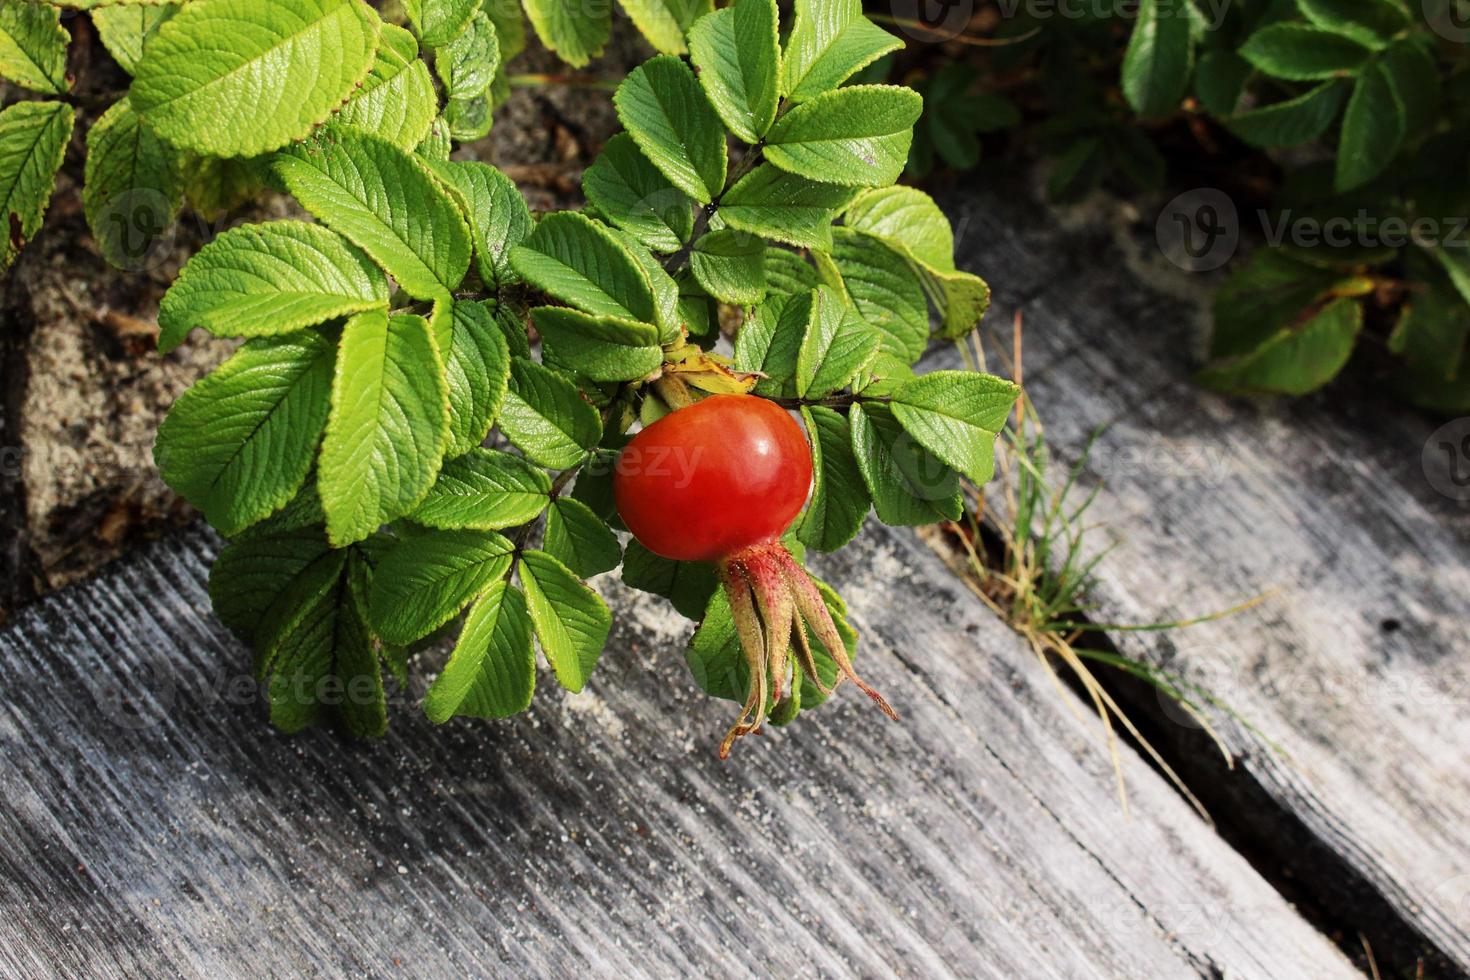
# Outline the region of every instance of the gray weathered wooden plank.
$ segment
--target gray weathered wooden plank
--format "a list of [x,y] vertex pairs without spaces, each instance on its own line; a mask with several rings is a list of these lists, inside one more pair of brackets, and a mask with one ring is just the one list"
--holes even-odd
[[[1016,308],[1025,309],[1026,382],[1062,464],[1074,463],[1096,426],[1109,424],[1093,450],[1083,489],[1105,484],[1088,520],[1106,525],[1122,544],[1103,566],[1095,594],[1097,622],[1163,622],[1221,610],[1273,589],[1260,609],[1181,633],[1116,634],[1121,651],[1167,665],[1220,694],[1288,752],[1283,759],[1237,726],[1227,726],[1230,744],[1246,758],[1238,778],[1215,773],[1177,714],[1152,704],[1168,738],[1178,737],[1200,787],[1268,860],[1298,878],[1330,914],[1349,924],[1390,911],[1404,923],[1380,922],[1380,944],[1396,946],[1397,960],[1409,964],[1429,944],[1431,971],[1470,972],[1470,646],[1470,509],[1435,492],[1421,463],[1421,449],[1439,423],[1405,408],[1356,373],[1317,397],[1269,402],[1225,399],[1190,385],[1206,321],[1200,305],[1140,287],[1122,257],[1147,247],[1151,218],[1138,221],[1140,243],[1105,227],[1039,234],[1056,221],[1023,193],[952,196],[946,205],[970,232],[962,244],[965,261],[998,282],[999,324]],[[1007,292],[1008,271],[1050,269],[1047,279]],[[1179,297],[1197,285],[1169,275],[1153,271]],[[930,367],[956,366],[954,350],[931,353]]]
[[821,570],[849,594],[865,637],[864,669],[905,713],[903,724],[887,723],[849,689],[837,704],[720,762],[712,749],[730,711],[699,696],[680,659],[688,629],[649,598],[600,581],[620,613],[611,646],[588,692],[573,697],[544,687],[531,714],[508,724],[454,724],[436,731],[404,704],[386,741],[357,745],[320,732],[288,739],[269,732],[254,701],[231,690],[249,655],[211,619],[202,582],[217,542],[200,531],[173,538],[23,612],[0,637],[0,898],[0,971],[30,975],[457,973],[511,970],[560,975],[576,969],[633,975],[1210,976],[1351,977],[1347,961],[1134,757],[1125,758],[1135,816],[1123,819],[1095,733],[1074,719],[1029,653],[909,534],[874,527]]

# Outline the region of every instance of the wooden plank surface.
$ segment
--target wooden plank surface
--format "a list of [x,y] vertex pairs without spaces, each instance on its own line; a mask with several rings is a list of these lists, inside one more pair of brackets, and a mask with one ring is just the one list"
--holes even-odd
[[[1118,623],[1166,622],[1226,609],[1269,590],[1269,600],[1253,611],[1181,633],[1114,633],[1122,652],[1165,664],[1218,693],[1286,751],[1284,758],[1236,726],[1226,726],[1232,746],[1246,756],[1242,773],[1227,776],[1205,750],[1198,732],[1148,694],[1139,698],[1198,791],[1241,840],[1287,878],[1295,877],[1331,917],[1374,936],[1380,959],[1396,960],[1409,976],[1421,954],[1432,976],[1470,973],[1470,509],[1433,489],[1446,471],[1423,467],[1422,448],[1441,422],[1407,410],[1357,370],[1317,397],[1263,402],[1218,397],[1189,384],[1206,329],[1200,306],[1138,285],[1125,260],[1151,257],[1153,216],[1059,234],[1050,215],[1021,192],[954,195],[945,204],[964,230],[963,261],[996,281],[999,303],[989,323],[1008,335],[1012,311],[1025,310],[1026,384],[1063,464],[1075,463],[1094,428],[1107,423],[1082,482],[1105,487],[1088,516],[1122,544],[1100,569],[1095,620]],[[1198,286],[1154,259],[1157,282],[1182,296]],[[931,353],[930,367],[956,366],[953,349]]]
[[532,713],[512,723],[431,725],[402,705],[386,741],[357,745],[320,732],[287,739],[269,732],[253,699],[235,688],[249,654],[211,618],[202,581],[217,542],[203,531],[178,536],[26,609],[0,637],[0,973],[15,975],[451,974],[520,971],[541,975],[821,975],[1324,978],[1355,975],[1347,961],[1137,759],[1126,757],[1135,816],[1123,819],[1095,733],[1075,720],[1030,655],[911,534],[871,527],[849,551],[820,567],[860,611],[865,670],[905,715],[892,725],[849,689],[836,704],[719,762],[713,750],[730,710],[698,695],[680,656],[690,628],[651,599],[599,580],[620,615],[609,650],[587,693],[572,698],[544,684]]

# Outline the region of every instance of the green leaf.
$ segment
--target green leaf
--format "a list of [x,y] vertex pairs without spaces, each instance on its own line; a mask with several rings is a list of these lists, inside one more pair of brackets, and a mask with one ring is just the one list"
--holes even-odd
[[861,192],[852,202],[845,215],[845,223],[849,228],[869,234],[905,251],[918,263],[940,271],[955,270],[953,233],[949,221],[930,196],[919,190],[909,187],[892,187]]
[[801,248],[832,249],[831,226],[837,214],[852,198],[854,189],[833,184],[817,182],[786,172],[768,164],[762,164],[735,184],[722,199],[719,214],[730,227]]
[[[90,16],[105,47],[122,68],[130,75],[134,74],[142,58],[144,46],[162,23],[172,18],[181,7],[181,3],[159,3],[155,4],[125,4],[97,9]],[[10,77],[1,67],[0,74]]]
[[276,158],[275,167],[288,188],[309,211],[371,256],[412,296],[422,299],[438,299],[458,286],[467,272],[471,253],[470,231],[453,200],[420,159],[382,139],[359,133],[344,133],[293,147]]
[[698,620],[703,616],[711,596],[719,589],[713,566],[707,563],[676,562],[654,554],[634,540],[628,543],[622,571],[622,581],[630,588],[668,598],[679,613],[689,619]]
[[455,716],[502,720],[528,709],[535,691],[536,669],[529,611],[523,594],[503,581],[497,583],[474,603],[448,662],[425,696],[424,709],[431,722],[441,725]]
[[660,52],[667,55],[682,55],[686,53],[685,35],[696,21],[713,10],[713,0],[618,0],[621,6],[645,38]]
[[278,221],[229,229],[204,247],[189,260],[160,303],[160,352],[176,348],[196,326],[220,337],[263,336],[286,333],[341,317],[388,305],[388,284],[376,266],[334,232],[321,226],[297,221]]
[[1372,280],[1354,278],[1332,269],[1318,267],[1298,260],[1282,248],[1262,248],[1232,274],[1216,294],[1213,305],[1214,327],[1209,354],[1212,359],[1235,358],[1249,354],[1281,330],[1302,319],[1304,312],[1335,294],[1360,294],[1373,289]]
[[[475,11],[466,28],[436,51],[435,70],[443,83],[446,97],[453,100],[471,99],[484,95],[490,88],[500,64],[499,42],[493,22],[483,12]],[[478,0],[471,0],[471,10],[478,6]]]
[[798,353],[796,376],[797,395],[804,399],[819,399],[846,388],[860,372],[872,362],[879,350],[880,335],[853,310],[842,307],[839,295],[829,290],[818,292],[814,310],[821,310],[810,323]]
[[5,0],[0,5],[0,77],[28,89],[49,94],[62,94],[69,90],[70,84],[66,71],[66,55],[70,36],[60,23],[60,11],[52,6],[20,0]]
[[1019,395],[1019,389],[1012,383],[990,375],[966,371],[936,371],[903,383],[892,395],[891,408],[894,415],[910,435],[938,458],[963,474],[978,486],[987,483],[993,474],[995,441]]
[[575,694],[583,689],[603,650],[611,627],[612,615],[601,597],[558,560],[545,552],[533,550],[525,553],[520,564],[520,577],[538,640],[560,683]]
[[601,53],[610,36],[611,26],[611,5],[604,3],[581,5],[561,0],[523,0],[526,12],[538,36],[546,47],[557,53],[563,61],[577,68],[585,67],[591,59]]
[[610,139],[583,177],[583,189],[587,198],[610,222],[653,250],[668,253],[676,252],[691,236],[694,222],[692,199],[673,185],[646,158],[629,135],[621,132]]
[[548,506],[551,481],[545,472],[521,457],[497,450],[479,448],[446,463],[432,489],[410,516],[414,522],[439,529],[501,530],[527,524],[539,516]]
[[791,102],[804,102],[836,88],[863,68],[889,53],[903,48],[903,43],[867,20],[863,14],[861,0],[797,0],[795,25],[787,43],[781,66],[781,91]]
[[1250,63],[1231,50],[1213,50],[1206,53],[1200,58],[1195,75],[1195,94],[1207,112],[1222,119],[1234,115],[1253,69]]
[[812,449],[815,478],[811,500],[797,527],[798,538],[807,546],[822,552],[835,551],[850,542],[860,530],[870,509],[871,501],[853,453],[851,432],[847,418],[836,410],[809,405],[801,410]]
[[769,131],[766,159],[780,169],[817,181],[848,186],[884,186],[893,183],[902,173],[912,141],[912,127],[922,113],[922,98],[910,89],[882,85],[874,86],[853,86],[821,94],[785,113]]
[[448,163],[452,148],[451,126],[443,116],[436,116],[430,127],[429,132],[413,151],[416,157],[430,164]]
[[767,281],[771,290],[776,293],[795,294],[814,288],[821,283],[815,269],[798,254],[782,248],[768,247],[764,262]]
[[447,454],[451,457],[459,456],[479,446],[485,441],[504,402],[508,387],[511,353],[504,333],[486,306],[480,303],[464,301],[453,303],[451,331],[447,344],[440,340],[439,348],[444,360],[444,374],[449,393],[451,438]]
[[1122,87],[1129,104],[1140,116],[1151,117],[1169,114],[1178,108],[1187,91],[1193,67],[1194,41],[1190,17],[1186,8],[1188,0],[1142,0],[1122,66]]
[[227,545],[220,553],[211,567],[208,585],[213,613],[227,627],[250,637],[261,624],[268,609],[301,573],[331,550],[322,527],[309,527],[288,532],[238,540]]
[[0,257],[0,270],[8,269],[22,249],[39,231],[55,185],[55,176],[62,163],[72,132],[74,113],[70,106],[56,102],[19,102],[0,112],[0,214],[8,219],[8,232]]
[[403,4],[405,12],[424,45],[434,48],[446,46],[461,36],[481,8],[481,0],[404,0]]
[[775,119],[780,96],[780,78],[779,12],[774,0],[736,0],[734,5],[700,19],[689,33],[691,59],[706,94],[727,128],[742,141],[753,145],[766,135]]
[[880,333],[882,348],[911,363],[921,356],[927,345],[929,333],[928,306],[923,289],[906,256],[882,240],[866,233],[838,227],[834,232],[834,246],[830,256],[859,315]]
[[557,212],[544,217],[527,239],[510,253],[510,265],[526,280],[547,293],[590,314],[648,323],[655,319],[655,300],[650,282],[636,260],[613,233],[579,213]]
[[596,409],[584,399],[572,383],[554,372],[529,360],[513,358],[510,390],[499,421],[502,433],[528,457],[545,466],[555,469],[566,469],[576,465],[598,444],[602,434],[601,421]]
[[1346,88],[1340,81],[1328,81],[1295,98],[1245,112],[1224,120],[1226,127],[1239,138],[1254,146],[1265,148],[1296,145],[1311,141],[1324,133],[1337,116],[1347,92]]
[[468,605],[504,579],[511,566],[514,545],[500,534],[469,530],[436,531],[408,537],[390,551],[378,567],[370,602],[371,622],[386,642],[407,645],[423,638],[455,618]]
[[82,195],[83,209],[101,255],[115,267],[133,270],[143,267],[153,246],[171,224],[184,202],[183,178],[177,152],[141,124],[126,97],[114,104],[89,130],[87,138],[88,151]]
[[167,483],[204,513],[212,526],[230,537],[287,505],[306,480],[327,418],[334,358],[331,344],[315,332],[301,332],[290,336],[249,342],[221,366],[178,398],[160,428],[154,455],[160,471]]
[[621,123],[651,163],[674,184],[702,204],[708,204],[723,191],[727,169],[727,151],[723,125],[688,65],[676,57],[657,56],[631,72],[615,93],[614,100]]
[[195,0],[157,29],[137,70],[130,96],[136,110],[161,137],[176,146],[215,156],[248,156],[269,152],[307,134],[350,96],[372,67],[381,24],[371,8],[357,0],[294,0],[290,3],[252,3],[239,0]]
[[799,349],[811,321],[822,310],[830,310],[832,306],[817,303],[818,294],[831,294],[828,286],[795,295],[773,297],[756,309],[753,316],[747,319],[737,335],[734,348],[734,360],[737,370],[764,375],[756,384],[755,392],[766,397],[781,397],[795,394],[795,378]]
[[622,560],[622,548],[617,538],[609,528],[607,523],[582,502],[568,497],[558,497],[552,504],[547,516],[544,549],[577,575],[585,579],[615,569]]
[[1256,69],[1274,77],[1295,81],[1322,80],[1354,72],[1363,65],[1371,54],[1369,49],[1346,35],[1300,23],[1284,22],[1270,25],[1254,33],[1238,51]]
[[637,380],[654,373],[663,361],[663,352],[659,344],[659,331],[654,325],[614,317],[590,315],[562,307],[541,307],[532,310],[532,320],[543,339],[547,360],[573,367],[586,378],[599,382],[621,382]]
[[418,43],[408,31],[391,24],[383,24],[381,40],[372,69],[355,94],[329,120],[330,124],[350,127],[382,138],[406,150],[411,150],[427,137],[438,110],[438,100],[428,67],[419,57]]
[[1407,138],[1414,137],[1434,126],[1440,107],[1441,85],[1438,67],[1431,52],[1416,39],[1406,38],[1388,48],[1380,58],[1379,63],[1394,93],[1402,104]]
[[434,172],[462,197],[472,230],[477,266],[482,279],[487,286],[498,290],[519,280],[510,263],[510,251],[523,242],[532,231],[533,221],[524,198],[515,184],[498,169],[478,161],[455,161],[433,165]]
[[319,465],[319,479],[330,539],[338,546],[362,540],[386,523],[411,512],[434,485],[450,437],[448,391],[429,324],[421,317],[373,311],[355,315],[344,327],[332,390],[332,405]]
[[1362,307],[1355,299],[1345,297],[1332,302],[1301,324],[1280,330],[1252,352],[1235,360],[1211,366],[1199,375],[1198,382],[1209,387],[1235,392],[1278,393],[1300,395],[1316,390],[1331,381],[1348,362],[1362,324]]
[[730,229],[722,229],[706,233],[700,238],[690,256],[690,267],[697,281],[710,295],[723,302],[735,305],[752,305],[761,301],[766,293],[764,270],[765,241],[758,236]]
[[1322,28],[1351,36],[1362,43],[1379,50],[1395,35],[1410,25],[1410,20],[1405,8],[1394,0],[1297,0],[1297,6],[1312,23]]
[[1336,163],[1335,189],[1340,193],[1362,186],[1384,171],[1397,155],[1406,134],[1405,110],[1387,74],[1379,62],[1370,65],[1359,75],[1344,116]]
[[879,403],[860,403],[852,407],[849,416],[853,453],[879,518],[883,523],[898,526],[915,526],[959,519],[963,511],[963,501],[957,473],[932,455],[914,437],[907,433],[888,407]]

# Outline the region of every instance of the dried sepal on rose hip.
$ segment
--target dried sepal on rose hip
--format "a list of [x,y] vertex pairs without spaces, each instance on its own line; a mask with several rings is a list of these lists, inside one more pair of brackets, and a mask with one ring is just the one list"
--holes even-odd
[[794,647],[801,670],[824,695],[831,693],[817,673],[808,633],[815,633],[837,663],[841,677],[849,678],[892,718],[898,717],[881,695],[856,675],[838,630],[816,584],[779,540],[805,504],[814,474],[810,450],[802,430],[789,413],[773,402],[751,395],[715,395],[671,413],[640,431],[624,450],[613,476],[614,494],[619,515],[635,538],[652,552],[673,561],[714,562],[729,602],[740,644],[750,670],[750,685],[742,712],[720,745],[721,758],[727,758],[735,740],[761,728],[770,704],[781,702],[792,684],[800,683],[787,654]]

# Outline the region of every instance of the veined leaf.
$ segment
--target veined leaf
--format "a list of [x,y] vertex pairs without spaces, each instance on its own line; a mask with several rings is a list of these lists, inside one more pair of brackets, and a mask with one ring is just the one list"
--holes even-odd
[[530,615],[523,594],[505,582],[497,582],[473,604],[450,659],[425,696],[424,709],[431,722],[441,725],[456,716],[489,719],[507,718],[528,709],[534,693],[536,674]]
[[105,259],[118,268],[133,270],[141,267],[158,238],[174,220],[183,203],[184,192],[178,152],[142,125],[126,97],[114,104],[90,129],[87,136],[88,151],[82,197],[84,212],[99,250]]
[[855,310],[842,307],[835,293],[829,293],[829,302],[840,305],[835,316],[815,317],[803,339],[798,355],[796,376],[797,396],[806,399],[819,399],[845,388],[870,364],[879,352],[880,336]]
[[841,276],[842,282],[859,315],[879,332],[883,349],[911,363],[921,356],[928,343],[929,329],[928,307],[924,292],[907,257],[884,241],[866,233],[838,227],[834,232],[834,244],[831,259]]
[[577,212],[558,212],[544,217],[527,239],[511,252],[510,264],[523,278],[545,292],[588,313],[643,322],[655,320],[655,303],[651,285],[637,261],[612,233]]
[[615,569],[622,560],[622,548],[617,538],[609,528],[606,522],[581,501],[567,497],[558,497],[552,504],[547,516],[544,549],[577,575],[585,579]]
[[685,35],[696,21],[714,9],[713,0],[618,0],[621,6],[645,38],[660,52],[667,55],[684,55],[687,51]]
[[1341,109],[1347,90],[1342,81],[1327,81],[1296,98],[1244,112],[1224,120],[1226,127],[1238,137],[1254,146],[1265,148],[1297,145],[1315,139],[1327,130]]
[[1348,362],[1362,324],[1362,305],[1354,298],[1344,297],[1331,302],[1303,323],[1279,330],[1255,350],[1238,359],[1214,365],[1201,372],[1197,379],[1202,385],[1227,391],[1301,395],[1316,390],[1331,381]]
[[835,551],[850,542],[861,529],[871,505],[867,490],[853,454],[851,434],[847,418],[836,410],[810,405],[801,410],[812,449],[815,478],[811,500],[798,525],[798,538],[807,546],[823,552]]
[[780,75],[779,12],[774,0],[737,0],[732,6],[700,19],[689,32],[690,55],[706,95],[729,130],[747,144],[755,144],[766,135],[775,119],[780,96]]
[[658,56],[632,71],[613,96],[620,121],[649,160],[674,184],[702,204],[709,204],[724,188],[728,162],[724,128],[689,66],[676,57]]
[[156,464],[167,483],[203,512],[211,524],[224,535],[233,536],[287,505],[306,480],[327,418],[334,358],[332,344],[315,332],[300,332],[291,336],[250,342],[179,398],[160,427],[155,450]]
[[229,628],[249,636],[257,630],[269,608],[299,574],[331,550],[322,528],[315,527],[256,537],[250,536],[232,542],[223,549],[211,567],[208,585],[213,613]]
[[436,52],[435,69],[444,85],[446,97],[453,100],[476,98],[485,94],[493,81],[500,64],[499,40],[493,23],[487,15],[475,9],[479,6],[478,0],[471,0],[472,18],[460,34],[447,42]]
[[893,183],[902,173],[912,141],[913,127],[922,112],[922,98],[912,90],[895,86],[861,85],[821,94],[787,112],[771,129],[765,151],[767,160],[779,168],[817,181],[848,186],[883,186]]
[[672,185],[645,157],[629,135],[621,133],[611,138],[583,177],[583,189],[588,199],[606,219],[650,248],[665,253],[675,252],[687,241],[692,232],[694,222],[692,198]]
[[429,47],[436,48],[448,45],[462,35],[480,9],[482,0],[404,0],[404,8],[412,25],[424,44]]
[[1362,186],[1384,171],[1397,155],[1406,134],[1405,109],[1381,63],[1373,63],[1363,70],[1356,82],[1343,119],[1342,132],[1336,162],[1335,189],[1341,193]]
[[410,32],[394,25],[383,24],[381,40],[372,69],[356,93],[328,120],[334,125],[347,126],[382,138],[406,150],[413,150],[428,134],[438,111],[438,101],[428,67],[419,57],[418,43]]
[[768,247],[764,263],[767,281],[772,291],[776,293],[796,294],[815,287],[821,283],[815,268],[796,253],[780,247]]
[[611,4],[580,5],[561,0],[523,0],[526,13],[543,44],[559,55],[562,60],[577,68],[585,67],[591,59],[601,53],[609,38],[611,29]]
[[57,102],[19,102],[0,112],[0,215],[8,219],[8,234],[0,254],[0,270],[8,269],[24,246],[39,231],[55,185],[55,176],[62,163],[72,132],[74,113],[70,106]]
[[510,391],[499,422],[500,429],[510,441],[530,458],[543,465],[555,469],[566,469],[576,465],[597,445],[602,435],[601,421],[595,408],[584,399],[572,383],[554,372],[534,362],[518,357],[513,359]]
[[703,616],[711,597],[718,589],[718,582],[712,566],[706,563],[676,562],[653,554],[633,539],[628,545],[622,570],[622,581],[630,588],[664,597],[670,600],[677,611],[688,619],[697,620]]
[[229,229],[190,258],[160,304],[160,352],[167,352],[178,346],[195,326],[222,337],[283,334],[373,308],[387,307],[388,285],[380,270],[329,228],[297,221],[278,221]]
[[62,94],[69,90],[70,82],[66,74],[66,52],[70,37],[60,22],[60,11],[53,6],[16,0],[5,0],[0,6],[0,77],[28,89],[49,94]]
[[130,75],[135,73],[142,58],[144,46],[159,26],[174,16],[181,7],[181,3],[149,3],[145,4],[124,4],[100,8],[92,12],[91,18],[105,47],[122,68]]
[[456,205],[421,160],[383,139],[365,134],[344,132],[294,147],[278,156],[274,166],[289,190],[309,211],[371,256],[414,298],[436,299],[458,287],[468,269],[471,253],[470,231]]
[[857,72],[887,54],[903,48],[903,42],[869,22],[863,13],[861,0],[797,0],[795,24],[786,46],[781,68],[781,90],[792,102],[802,102],[835,89]]
[[735,184],[722,199],[719,214],[730,227],[802,248],[832,249],[831,226],[838,211],[852,199],[854,189],[834,184],[816,182],[763,163]]
[[860,403],[852,407],[849,415],[853,453],[879,518],[883,523],[896,526],[914,526],[959,519],[963,511],[963,501],[957,474],[925,449],[916,439],[907,433],[888,407],[878,403]]
[[558,560],[545,552],[532,550],[524,553],[520,567],[520,576],[537,638],[560,683],[574,693],[582,690],[601,654],[611,627],[611,613],[601,597]]
[[795,394],[795,377],[799,348],[811,320],[819,311],[833,309],[841,303],[818,304],[816,299],[819,289],[789,295],[773,295],[758,307],[742,326],[735,339],[734,362],[738,371],[762,374],[754,392],[765,397],[782,397]]
[[1188,0],[1141,0],[1139,11],[1124,58],[1122,70],[1122,87],[1129,104],[1141,116],[1154,118],[1177,110],[1186,93],[1193,68],[1195,42],[1191,19],[1187,10]]
[[448,393],[429,323],[419,316],[389,315],[380,309],[356,315],[344,327],[332,390],[332,405],[319,465],[319,481],[330,539],[338,547],[364,539],[382,525],[412,511],[434,485],[450,435]]
[[462,197],[472,230],[478,271],[486,285],[497,290],[519,280],[509,261],[509,252],[526,239],[533,229],[533,220],[524,198],[515,184],[498,169],[478,161],[453,161],[434,165],[434,172]]
[[370,619],[380,636],[389,643],[408,644],[423,638],[454,618],[470,603],[503,581],[511,566],[514,547],[504,536],[489,532],[460,530],[432,532],[408,537],[390,551],[379,565],[370,600]]
[[579,373],[592,381],[605,382],[631,381],[651,375],[663,361],[658,329],[654,325],[614,317],[590,315],[562,307],[541,307],[531,310],[532,319],[546,346],[546,357],[560,364],[574,365]]
[[845,222],[849,228],[866,233],[906,250],[919,263],[941,271],[955,270],[953,233],[948,219],[929,195],[915,188],[896,186],[882,189],[863,191],[852,202],[845,213]]
[[1370,49],[1344,34],[1302,23],[1278,22],[1267,26],[1256,32],[1239,48],[1239,54],[1257,69],[1273,77],[1296,81],[1322,80],[1353,72],[1362,66],[1372,53]]
[[1019,389],[1012,383],[990,375],[967,371],[936,371],[905,382],[892,393],[891,407],[893,414],[910,435],[939,459],[962,473],[977,485],[984,485],[993,475],[994,443],[1019,395]]
[[432,489],[410,516],[415,523],[442,529],[500,530],[526,524],[538,517],[548,506],[551,481],[545,472],[521,457],[496,450],[479,448],[446,463]]
[[504,402],[509,380],[511,352],[503,330],[495,321],[494,314],[482,304],[468,301],[456,301],[453,306],[450,335],[446,344],[441,340],[438,346],[443,357],[445,378],[449,393],[451,437],[448,456],[459,456],[479,446],[485,441]]
[[1350,35],[1364,44],[1377,50],[1385,46],[1391,38],[1410,25],[1410,19],[1404,5],[1394,0],[1297,0],[1296,5],[1313,24],[1328,30]]
[[136,110],[159,135],[173,145],[215,156],[250,156],[273,150],[305,135],[340,105],[369,73],[378,41],[380,22],[370,7],[356,0],[294,0],[288,3],[260,3],[249,0],[195,0],[157,29],[137,70],[130,95]]
[[721,301],[734,305],[754,305],[764,299],[766,292],[764,269],[765,240],[755,235],[727,228],[707,233],[700,238],[690,256],[690,268],[700,285],[712,296]]

